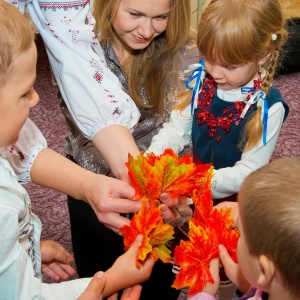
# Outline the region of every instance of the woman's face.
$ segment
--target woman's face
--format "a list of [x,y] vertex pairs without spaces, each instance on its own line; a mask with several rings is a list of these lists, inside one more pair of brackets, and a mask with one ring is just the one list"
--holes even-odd
[[138,50],[146,48],[154,38],[166,30],[170,11],[170,0],[121,0],[120,4],[112,23],[114,31],[116,35],[116,39],[113,40],[113,43],[121,44],[124,48],[128,48],[134,50]]

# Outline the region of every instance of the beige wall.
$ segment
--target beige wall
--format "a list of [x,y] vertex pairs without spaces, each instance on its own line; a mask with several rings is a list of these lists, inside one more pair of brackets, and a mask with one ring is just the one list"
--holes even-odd
[[208,3],[210,1],[208,0],[191,0],[191,4],[192,18],[192,25],[194,29],[197,29],[197,26],[198,20],[202,7]]
[[[300,0],[279,0],[282,6],[284,15],[287,18],[300,17]],[[192,24],[193,28],[197,29],[197,19],[201,10],[203,5],[208,4],[206,3],[210,0],[191,0],[192,20]]]
[[191,0],[191,4],[192,18],[192,24],[193,28],[195,28],[196,30],[197,24],[198,8],[198,0]]
[[283,10],[284,15],[287,19],[288,18],[300,17],[300,0],[280,0],[279,2],[281,3]]

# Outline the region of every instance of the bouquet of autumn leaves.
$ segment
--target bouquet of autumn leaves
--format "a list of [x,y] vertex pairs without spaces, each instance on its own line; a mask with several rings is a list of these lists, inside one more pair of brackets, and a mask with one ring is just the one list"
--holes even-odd
[[141,153],[135,158],[130,155],[127,163],[128,173],[135,191],[134,200],[143,200],[142,209],[133,217],[129,226],[125,226],[119,229],[124,236],[125,251],[129,248],[138,234],[142,234],[144,238],[136,259],[136,264],[139,268],[148,255],[152,255],[156,260],[160,259],[165,263],[171,263],[171,253],[165,244],[173,238],[174,230],[173,226],[164,223],[161,215],[160,208],[156,205],[161,193],[167,193],[174,198],[181,196],[191,197],[194,204],[194,215],[189,222],[189,241],[180,241],[180,245],[176,246],[174,254],[174,263],[180,266],[180,271],[177,275],[172,287],[178,289],[189,287],[189,295],[200,292],[208,281],[213,283],[213,278],[208,268],[210,260],[218,256],[218,245],[223,244],[228,250],[232,257],[236,262],[236,248],[239,235],[237,230],[231,228],[233,221],[230,208],[217,210],[213,208],[211,190],[211,180],[213,173],[213,167],[209,164],[195,165],[189,154],[180,158],[170,149],[166,149],[162,155],[156,156],[152,153],[145,155]]

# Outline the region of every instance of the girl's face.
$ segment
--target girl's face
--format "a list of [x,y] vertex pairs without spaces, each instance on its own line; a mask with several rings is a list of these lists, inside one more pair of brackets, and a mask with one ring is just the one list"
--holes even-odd
[[0,88],[0,146],[3,147],[13,145],[17,142],[20,130],[28,117],[30,108],[35,106],[39,101],[39,97],[33,87],[36,76],[36,72],[37,52],[35,44],[33,43],[32,47],[28,50],[20,54],[13,62],[11,66],[7,82],[4,86]]
[[204,58],[206,71],[213,77],[217,84],[220,89],[225,90],[230,90],[239,88],[243,86],[252,80],[258,77],[258,70],[259,62],[250,62],[246,64],[242,65],[225,66],[218,63],[212,62]]
[[138,50],[146,48],[154,38],[166,30],[170,11],[170,0],[121,0],[120,4],[112,23],[116,37],[113,41],[113,44],[121,44],[123,48],[128,48],[134,50]]

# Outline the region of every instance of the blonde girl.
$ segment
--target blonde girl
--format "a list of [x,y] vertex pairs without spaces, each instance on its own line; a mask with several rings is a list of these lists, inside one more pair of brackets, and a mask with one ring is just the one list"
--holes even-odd
[[251,172],[268,163],[270,159],[278,137],[282,123],[288,113],[288,108],[281,97],[280,93],[272,83],[278,61],[281,47],[286,37],[286,33],[280,5],[277,0],[212,0],[201,16],[198,28],[197,43],[198,49],[205,59],[198,64],[190,67],[195,69],[192,76],[187,82],[188,91],[180,95],[182,103],[172,113],[170,121],[152,141],[149,151],[161,152],[164,147],[172,147],[178,152],[189,140],[189,134],[192,133],[192,139],[194,160],[198,163],[212,163],[215,168],[212,183],[213,199],[221,199],[236,194],[244,178]]

